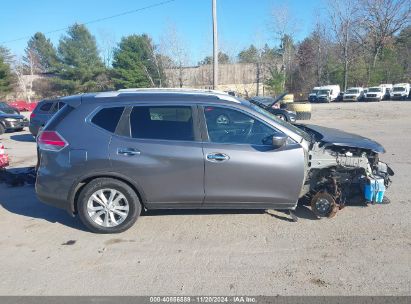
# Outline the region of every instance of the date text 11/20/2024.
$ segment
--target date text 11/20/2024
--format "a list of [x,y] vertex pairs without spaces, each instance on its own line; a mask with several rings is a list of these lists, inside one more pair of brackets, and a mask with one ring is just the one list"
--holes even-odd
[[224,296],[198,296],[194,297],[186,296],[169,296],[171,297],[163,296],[159,296],[157,297],[150,297],[150,302],[153,303],[255,303],[257,302],[255,297],[241,296],[232,296],[228,297]]

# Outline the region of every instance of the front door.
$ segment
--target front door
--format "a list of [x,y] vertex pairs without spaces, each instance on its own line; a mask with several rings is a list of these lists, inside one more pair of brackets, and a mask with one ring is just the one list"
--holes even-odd
[[289,208],[295,206],[299,196],[304,178],[304,152],[300,145],[290,140],[283,148],[275,149],[268,143],[270,136],[281,133],[277,129],[244,112],[227,107],[213,106],[203,107],[206,127],[207,139],[203,145],[205,161],[205,198],[204,207],[224,208],[228,207],[237,208]]
[[110,144],[110,157],[113,170],[133,179],[140,189],[146,201],[147,207],[152,208],[199,208],[203,202],[204,196],[204,161],[201,142],[192,122],[197,120],[196,107],[186,106],[142,105],[133,107],[129,116],[130,126],[130,137],[114,135]]

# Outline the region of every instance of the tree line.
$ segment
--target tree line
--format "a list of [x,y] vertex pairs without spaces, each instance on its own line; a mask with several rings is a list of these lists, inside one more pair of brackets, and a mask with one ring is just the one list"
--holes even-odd
[[[410,24],[411,8],[410,0],[336,0],[329,2],[326,16],[317,18],[313,31],[301,41],[295,42],[297,18],[290,14],[286,6],[276,8],[271,18],[271,32],[277,46],[253,44],[231,57],[226,52],[219,52],[218,61],[223,64],[238,63],[246,63],[255,65],[255,82],[264,84],[274,94],[284,91],[307,93],[312,87],[328,84],[340,84],[343,89],[352,86],[368,86],[383,83],[411,82],[411,28]],[[41,32],[35,33],[29,40],[22,58],[16,59],[7,48],[0,46],[0,97],[4,97],[19,86],[35,93],[35,98],[40,98],[74,94],[79,92],[102,91],[134,87],[183,87],[185,68],[191,60],[183,39],[174,28],[170,30],[158,45],[146,34],[124,36],[116,46],[109,45],[104,56],[97,46],[97,40],[83,24],[73,24],[61,38],[56,46]],[[168,79],[166,71],[170,69],[177,71],[177,80]],[[207,56],[197,64],[202,65],[212,64],[212,56]],[[44,77],[37,79],[30,76],[40,75]]]

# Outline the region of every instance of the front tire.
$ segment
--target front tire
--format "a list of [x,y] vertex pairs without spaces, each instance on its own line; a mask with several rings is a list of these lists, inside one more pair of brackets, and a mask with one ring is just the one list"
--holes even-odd
[[81,220],[86,227],[93,232],[98,233],[120,233],[130,228],[136,221],[141,212],[141,203],[139,198],[135,191],[130,186],[123,182],[112,178],[98,178],[88,183],[81,191],[78,200],[78,213]]
[[0,123],[0,135],[4,134],[6,130],[4,126]]

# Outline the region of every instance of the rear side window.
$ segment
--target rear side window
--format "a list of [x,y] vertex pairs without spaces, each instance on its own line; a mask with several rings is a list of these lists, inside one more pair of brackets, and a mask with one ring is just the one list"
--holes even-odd
[[114,133],[121,116],[124,110],[124,107],[111,107],[109,108],[104,108],[102,109],[92,118],[91,122],[96,125],[110,132]]
[[39,109],[40,111],[45,112],[49,112],[53,104],[52,102],[47,102],[43,104],[42,104]]
[[175,140],[190,141],[194,141],[194,136],[192,112],[192,108],[188,106],[135,106],[130,115],[130,119],[131,135],[133,138],[150,139]]

